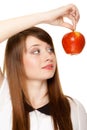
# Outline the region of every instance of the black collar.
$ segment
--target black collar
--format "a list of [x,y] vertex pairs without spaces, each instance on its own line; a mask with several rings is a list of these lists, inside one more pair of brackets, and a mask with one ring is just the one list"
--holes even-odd
[[50,115],[50,103],[47,104],[37,109],[35,109],[26,102],[24,102],[25,111],[28,112],[28,113],[33,111],[36,110],[41,111],[39,112],[43,113],[47,115]]

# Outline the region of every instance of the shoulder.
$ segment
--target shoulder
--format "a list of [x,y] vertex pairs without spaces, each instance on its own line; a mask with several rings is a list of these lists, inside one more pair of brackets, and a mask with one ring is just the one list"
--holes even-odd
[[5,77],[4,76],[1,84],[0,92],[0,96],[1,98],[1,94],[5,94],[6,97],[7,94],[6,93],[10,92],[9,91],[9,88],[7,78]]
[[4,102],[8,102],[6,101],[10,99],[10,95],[8,83],[6,77],[3,79],[2,85],[1,83],[0,94],[0,106],[2,103],[2,106]]
[[85,130],[87,127],[87,114],[85,109],[81,102],[76,99],[69,99],[71,110],[71,118],[73,125],[74,128],[78,130]]
[[[12,128],[11,129],[12,125],[12,106],[10,94],[9,89],[8,83],[6,78],[4,78],[1,85],[0,92],[0,130],[2,129],[5,130],[11,130]],[[3,125],[4,124],[6,125]]]
[[73,110],[77,111],[76,110],[79,112],[85,112],[86,114],[86,111],[83,105],[79,100],[75,99],[69,99],[69,102],[72,110],[75,111]]
[[8,83],[6,78],[4,78],[0,89],[0,114],[4,112],[4,113],[8,113],[9,110],[9,113],[12,108],[11,104],[12,106],[11,101],[11,96],[10,95]]

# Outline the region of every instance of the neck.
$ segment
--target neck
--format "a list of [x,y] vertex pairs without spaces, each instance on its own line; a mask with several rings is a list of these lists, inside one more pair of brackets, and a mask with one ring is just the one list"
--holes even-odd
[[49,101],[47,91],[48,91],[47,88],[47,81],[30,81],[30,79],[27,83],[26,87],[23,89],[26,101],[32,106],[34,107],[32,108],[36,108],[35,109],[40,107],[48,103]]

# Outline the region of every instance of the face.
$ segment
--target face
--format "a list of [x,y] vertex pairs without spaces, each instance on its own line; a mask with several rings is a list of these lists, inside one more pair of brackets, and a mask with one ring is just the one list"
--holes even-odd
[[53,51],[53,48],[48,44],[47,43],[40,40],[32,36],[28,36],[30,37],[27,37],[26,42],[26,50],[23,54],[23,62],[26,75],[28,79],[33,80],[45,80],[53,77],[53,76],[55,72],[56,66],[56,59],[55,55]]

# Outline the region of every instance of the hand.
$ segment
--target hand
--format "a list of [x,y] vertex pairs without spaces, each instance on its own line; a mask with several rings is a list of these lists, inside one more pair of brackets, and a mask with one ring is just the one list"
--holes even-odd
[[[68,28],[72,30],[75,30],[76,28],[76,24],[78,23],[80,16],[78,8],[74,5],[72,4],[68,4],[70,5],[63,6],[57,9],[52,10],[47,12],[46,19],[47,17],[47,21],[45,21],[49,24],[60,26]],[[70,21],[71,19],[72,24],[68,23],[70,22],[65,22],[64,19],[65,17],[69,19]]]
[[0,88],[3,81],[4,77],[4,76],[1,70],[1,67],[0,70]]

